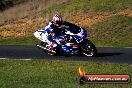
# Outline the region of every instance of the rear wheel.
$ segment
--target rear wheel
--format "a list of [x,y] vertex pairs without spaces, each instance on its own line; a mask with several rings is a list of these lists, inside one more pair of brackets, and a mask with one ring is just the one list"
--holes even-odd
[[97,50],[94,44],[90,42],[90,44],[86,44],[84,49],[83,52],[84,55],[87,56],[93,57],[94,56],[97,54]]

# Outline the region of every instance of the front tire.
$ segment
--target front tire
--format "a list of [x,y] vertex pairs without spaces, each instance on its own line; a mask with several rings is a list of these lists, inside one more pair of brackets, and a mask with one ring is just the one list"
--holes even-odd
[[85,56],[92,57],[96,55],[97,54],[97,50],[95,46],[91,41],[90,43],[85,45],[85,47],[83,51],[83,53]]

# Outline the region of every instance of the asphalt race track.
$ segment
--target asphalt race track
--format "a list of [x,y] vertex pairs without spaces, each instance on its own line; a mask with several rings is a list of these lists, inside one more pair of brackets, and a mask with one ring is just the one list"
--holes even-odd
[[132,48],[112,48],[108,47],[102,48],[97,48],[98,52],[97,56],[96,57],[74,56],[69,57],[61,56],[50,56],[43,52],[44,51],[35,46],[17,46],[5,45],[1,45],[0,48],[0,59],[18,59],[22,60],[27,59],[31,59],[36,60],[41,59],[56,60],[60,60],[77,61],[90,61],[95,62],[112,63],[127,64],[131,64],[132,66]]

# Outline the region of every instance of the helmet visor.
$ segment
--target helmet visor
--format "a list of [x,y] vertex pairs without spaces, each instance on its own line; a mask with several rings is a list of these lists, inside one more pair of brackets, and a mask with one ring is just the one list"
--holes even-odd
[[56,21],[56,23],[59,27],[60,26],[62,25],[62,21]]

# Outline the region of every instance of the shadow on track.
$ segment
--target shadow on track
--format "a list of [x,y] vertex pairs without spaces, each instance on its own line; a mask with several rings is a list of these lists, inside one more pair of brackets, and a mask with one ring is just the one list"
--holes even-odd
[[94,57],[103,57],[110,56],[114,56],[124,54],[122,53],[96,53],[98,54]]

